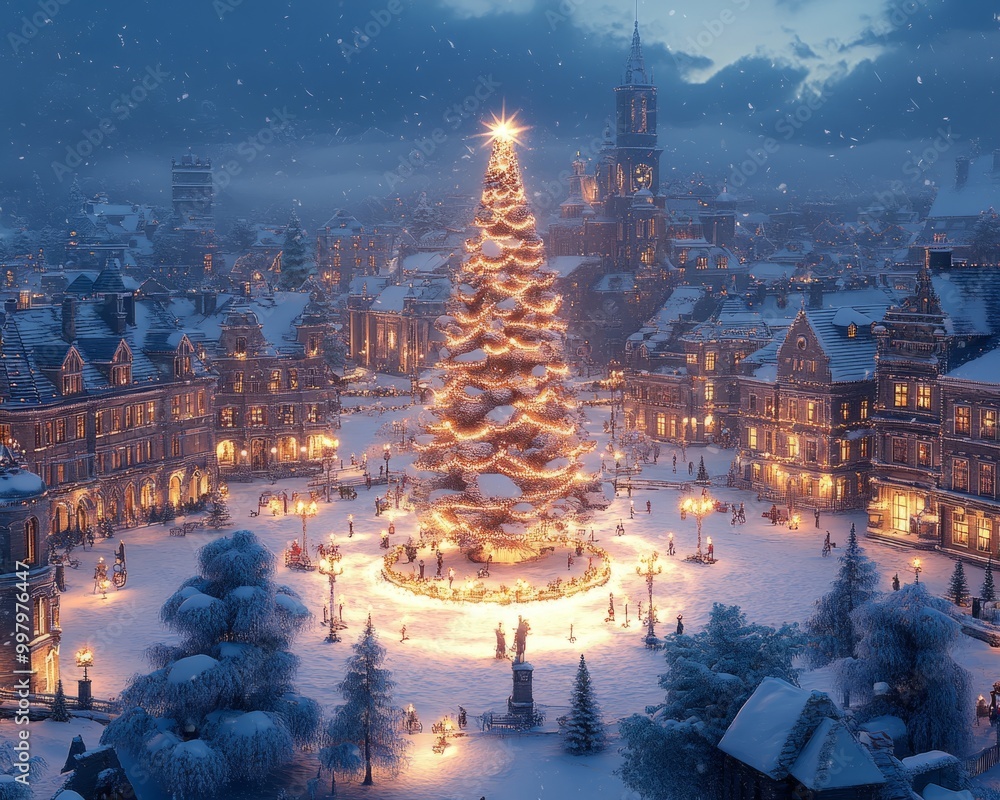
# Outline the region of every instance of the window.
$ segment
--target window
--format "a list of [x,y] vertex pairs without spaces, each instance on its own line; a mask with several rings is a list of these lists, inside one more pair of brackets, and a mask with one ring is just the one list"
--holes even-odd
[[954,509],[952,513],[952,540],[954,544],[968,547],[968,521],[965,513],[960,513],[958,509]]
[[308,339],[307,350],[307,356],[315,356],[319,354],[320,344],[319,336],[310,335]]
[[189,393],[185,393],[183,397],[184,403],[184,411],[185,417],[191,417],[193,414],[193,396]]
[[181,441],[180,436],[175,435],[171,437],[171,457],[177,457],[181,456]]
[[749,427],[747,430],[747,447],[752,450],[756,450],[758,443],[758,432],[756,427]]
[[799,455],[799,441],[797,437],[793,436],[789,436],[787,439],[787,454],[789,458],[797,458]]
[[206,397],[205,392],[202,390],[197,393],[197,403],[198,413],[202,415],[206,413]]
[[266,424],[265,419],[266,421],[265,409],[262,407],[256,406],[248,408],[248,424],[252,426],[261,426]]
[[62,381],[62,395],[69,395],[76,394],[83,391],[83,383],[82,374],[78,373],[71,373],[63,376]]
[[235,393],[243,393],[244,389],[244,372],[234,372],[232,379],[232,391]]
[[113,408],[111,412],[112,423],[111,427],[113,432],[120,432],[122,429],[122,414],[120,408]]
[[967,406],[956,406],[954,414],[954,433],[960,435],[969,435],[971,431],[971,407]]
[[764,403],[764,412],[766,416],[773,416],[774,412],[774,401],[772,397],[766,397]]
[[124,386],[131,383],[131,366],[127,364],[123,365],[117,365],[112,367],[111,378],[111,383],[116,386]]
[[281,370],[271,370],[268,387],[270,392],[277,392],[281,390]]
[[66,440],[67,431],[66,430],[66,418],[57,418],[55,425],[55,443],[64,443]]
[[994,464],[980,463],[978,467],[979,479],[979,494],[988,497],[994,497],[996,486],[996,467]]
[[857,323],[851,322],[847,328],[847,334],[848,338],[856,338],[858,329]]
[[697,353],[686,353],[686,363],[689,365],[697,365],[698,361],[698,357]]
[[307,421],[310,423],[319,423],[323,421],[320,406],[316,404],[310,404],[307,408]]
[[[95,412],[94,416],[95,428],[95,435],[102,435],[104,426],[103,421],[103,412]],[[38,443],[36,441],[36,446]]]
[[894,383],[894,398],[893,405],[897,408],[906,408],[908,405],[909,386],[905,383],[898,383]]
[[146,404],[146,418],[147,424],[152,424],[156,421],[155,406],[155,401],[148,401]]
[[766,453],[774,453],[774,436],[773,431],[769,430],[764,430],[764,449]]
[[714,371],[716,366],[716,352],[707,352],[705,355],[705,371]]
[[926,384],[918,384],[917,388],[916,405],[918,409],[925,410],[931,409],[932,387]]
[[966,492],[969,490],[969,463],[967,459],[961,459],[955,458],[952,463],[952,490]]
[[704,270],[708,268],[708,264],[709,260],[707,255],[700,255],[696,257],[696,270]]
[[869,399],[862,399],[860,405],[860,419],[864,420],[868,419],[869,413]]
[[893,493],[892,508],[892,525],[895,530],[905,532],[909,532],[909,508],[906,494],[899,492]]
[[990,519],[983,517],[978,517],[976,521],[977,535],[977,550],[981,552],[991,552],[992,530],[992,523]]
[[864,459],[868,458],[870,454],[869,439],[867,437],[859,439],[859,458]]
[[656,418],[656,428],[657,436],[663,437],[666,436],[666,419],[665,414],[661,413],[657,413]]
[[793,421],[797,421],[798,417],[798,404],[796,400],[791,400],[791,398],[788,402],[788,418]]
[[34,517],[30,517],[24,522],[25,546],[25,563],[34,565],[38,563],[38,520]]
[[46,603],[44,598],[40,597],[33,598],[33,632],[35,636],[43,635],[46,631]]
[[849,421],[850,417],[850,401],[842,401],[839,406],[841,419],[843,421]]
[[295,407],[292,405],[283,405],[279,407],[279,419],[281,423],[290,425],[295,423]]
[[851,453],[851,446],[849,440],[844,439],[839,441],[839,453],[841,462],[846,462],[850,461]]
[[997,410],[988,409],[981,412],[981,438],[992,440],[996,440],[997,422]]
[[818,446],[816,440],[807,440],[805,443],[805,461],[812,463],[818,462]]
[[235,352],[234,350],[236,356],[246,356],[247,352],[247,341],[246,337],[236,337]]
[[219,421],[220,427],[227,428],[235,427],[236,423],[236,409],[231,407],[221,408],[219,414]]
[[755,412],[757,409],[757,394],[750,394],[748,398],[748,407],[750,411]]
[[181,410],[181,397],[179,395],[171,397],[171,417],[174,421],[180,418]]
[[817,421],[817,409],[815,401],[807,401],[807,422],[813,423]]
[[84,439],[86,436],[86,420],[84,414],[78,414],[75,419],[76,439]]
[[716,269],[728,269],[728,257],[724,255],[718,255],[716,258]]
[[906,439],[902,437],[892,437],[892,461],[895,463],[907,464],[909,460],[908,455],[908,443]]
[[291,369],[288,371],[289,389],[293,390],[297,390],[299,385],[298,378],[298,371],[295,369]]
[[931,466],[932,454],[931,444],[927,442],[919,442],[917,446],[917,458],[919,466]]
[[710,383],[705,383],[705,391],[704,400],[707,402],[714,402],[714,384]]

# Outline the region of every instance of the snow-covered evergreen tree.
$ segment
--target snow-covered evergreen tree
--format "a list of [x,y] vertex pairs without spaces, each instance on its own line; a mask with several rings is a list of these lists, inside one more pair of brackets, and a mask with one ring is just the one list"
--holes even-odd
[[205,522],[210,527],[217,530],[230,525],[231,517],[226,500],[216,491],[212,496],[206,516]]
[[27,761],[27,782],[16,779],[25,775],[18,766],[23,763],[19,757],[20,753],[14,749],[16,739],[12,736],[7,736],[0,740],[0,800],[30,800],[32,793],[31,785],[37,782],[47,765],[45,760],[39,756],[30,756]]
[[738,606],[714,605],[707,625],[699,634],[667,637],[664,647],[668,671],[658,679],[666,694],[664,703],[647,708],[647,716],[633,715],[619,723],[624,746],[624,761],[618,772],[626,786],[651,800],[686,800],[718,797],[722,754],[716,747],[737,712],[765,677],[779,677],[797,686],[797,671],[791,664],[805,642],[796,625],[784,625],[780,629],[749,623]]
[[51,714],[51,720],[59,722],[68,722],[70,718],[67,706],[66,697],[61,679],[57,682],[57,686],[53,702]]
[[965,605],[968,599],[969,595],[968,585],[963,565],[961,561],[956,562],[949,584],[947,596],[954,603],[960,606]]
[[162,605],[161,620],[181,637],[177,644],[153,646],[146,654],[156,671],[133,677],[120,697],[125,711],[107,727],[101,741],[126,750],[177,800],[213,797],[230,782],[258,781],[291,758],[296,747],[314,740],[321,716],[316,702],[296,694],[291,683],[299,661],[289,650],[293,640],[310,615],[292,590],[273,584],[274,555],[246,529],[206,545],[199,553],[200,575],[190,579]]
[[571,708],[565,727],[564,742],[565,750],[574,755],[582,755],[600,752],[606,746],[606,734],[600,708],[595,697],[589,671],[583,655],[581,654],[571,699]]
[[996,590],[995,590],[991,559],[988,560],[985,571],[984,580],[980,592],[981,599],[985,602],[991,602],[996,600]]
[[711,480],[706,467],[703,455],[700,459],[697,471],[695,482],[697,484],[710,484]]
[[281,287],[289,289],[297,289],[304,283],[310,272],[310,262],[306,249],[306,238],[297,214],[294,210],[286,228],[281,258]]
[[865,555],[864,549],[859,546],[855,528],[852,524],[848,537],[848,544],[840,558],[840,568],[829,592],[817,601],[817,610],[804,627],[809,639],[807,654],[810,665],[816,667],[823,666],[837,659],[854,656],[855,647],[861,636],[861,631],[857,630],[852,613],[876,596],[879,576],[875,563]]
[[320,756],[323,767],[329,770],[331,775],[331,795],[336,796],[336,772],[351,773],[359,772],[364,763],[360,750],[356,744],[348,742],[341,742],[338,744],[334,744],[322,750]]
[[589,488],[580,457],[595,446],[583,436],[582,421],[563,358],[565,324],[557,315],[561,300],[554,290],[555,274],[544,268],[544,247],[526,198],[514,145],[514,133],[508,125],[496,127],[475,224],[478,233],[468,243],[469,256],[463,264],[445,315],[436,322],[446,338],[439,364],[444,380],[431,409],[434,419],[419,445],[418,467],[429,474],[421,482],[422,523],[429,537],[456,539],[474,560],[515,563],[538,556],[538,543],[554,536],[553,526],[584,507]]
[[[950,650],[960,635],[959,625],[950,617],[951,609],[947,602],[928,593],[924,584],[912,582],[854,611],[856,627],[864,633],[856,648],[857,658],[842,660],[837,667],[838,684],[861,702],[855,714],[861,720],[886,714],[898,715],[907,725],[911,748],[916,752],[937,749],[959,755],[966,754],[970,721],[974,719],[969,673],[953,660]],[[875,695],[872,688],[879,681],[889,685],[889,693]]]
[[430,203],[426,193],[421,193],[417,203],[410,217],[408,227],[409,231],[416,239],[431,231],[439,229],[444,222],[438,208]]
[[231,225],[227,234],[226,241],[227,246],[233,249],[234,252],[241,254],[248,252],[257,240],[257,232],[254,224],[245,219],[239,219]]
[[398,773],[406,763],[405,753],[409,744],[402,734],[401,723],[404,711],[392,704],[392,694],[395,684],[388,669],[383,666],[386,653],[385,648],[379,643],[375,629],[369,616],[362,634],[353,646],[354,655],[348,660],[346,675],[337,687],[346,703],[337,707],[326,729],[327,746],[320,751],[320,762],[328,769],[344,769],[343,751],[337,749],[345,744],[355,745],[360,751],[364,767],[364,785],[373,785],[373,771],[377,770],[393,775]]

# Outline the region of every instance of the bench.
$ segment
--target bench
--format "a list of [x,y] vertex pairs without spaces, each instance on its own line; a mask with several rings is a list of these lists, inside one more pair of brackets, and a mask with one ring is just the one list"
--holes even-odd
[[183,526],[185,534],[194,530],[204,527],[204,521],[195,521],[193,522],[186,522]]
[[251,517],[259,517],[260,513],[258,508],[258,510],[250,510],[249,515]]
[[186,536],[186,532],[184,528],[175,527],[170,529],[169,536],[176,536],[181,537]]

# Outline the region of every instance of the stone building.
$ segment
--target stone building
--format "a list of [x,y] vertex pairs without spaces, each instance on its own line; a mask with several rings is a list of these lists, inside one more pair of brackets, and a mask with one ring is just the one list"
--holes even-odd
[[[55,692],[59,677],[59,643],[61,634],[59,596],[55,582],[55,568],[48,565],[45,544],[46,532],[49,527],[49,501],[44,481],[37,475],[22,468],[10,448],[0,445],[0,605],[0,618],[5,626],[6,646],[0,648],[0,685],[11,689],[21,678],[28,677],[31,692]],[[17,624],[23,625],[28,637],[25,662],[19,661],[14,634],[21,631]],[[28,614],[24,622],[16,623],[15,612]],[[33,670],[32,675],[15,674],[25,670]]]
[[126,290],[120,273],[114,266],[99,275],[88,295],[68,295],[57,305],[17,309],[9,303],[0,332],[0,440],[23,448],[28,468],[44,478],[52,504],[51,531],[83,530],[106,518],[119,527],[140,524],[152,508],[194,500],[209,491],[214,471],[210,403],[214,380],[196,354],[191,341],[159,303]]
[[324,355],[328,330],[327,314],[322,305],[301,292],[278,292],[270,296],[227,298],[209,313],[199,315],[198,309],[183,308],[190,300],[176,299],[171,308],[192,314],[188,321],[198,345],[218,380],[214,396],[214,455],[223,475],[239,472],[260,473],[282,465],[295,465],[320,460],[332,435],[332,419],[338,408],[337,391]]
[[740,382],[740,456],[743,466],[742,487],[788,505],[837,509],[862,507],[868,502],[871,449],[871,419],[875,396],[875,340],[873,329],[886,311],[887,304],[799,311],[777,353],[777,365],[761,367]]
[[376,276],[384,273],[394,261],[401,233],[396,225],[376,225],[367,227],[343,210],[338,209],[322,228],[316,238],[316,257],[317,273],[321,284],[328,292],[336,294],[346,290],[355,276]]

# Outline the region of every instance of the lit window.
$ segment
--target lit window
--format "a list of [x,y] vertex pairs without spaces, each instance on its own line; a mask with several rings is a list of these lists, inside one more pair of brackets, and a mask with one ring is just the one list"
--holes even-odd
[[908,393],[909,387],[907,383],[897,383],[894,384],[894,407],[899,408],[906,408],[908,405]]
[[979,474],[979,494],[988,497],[994,497],[996,486],[996,468],[994,464],[980,463],[978,468]]
[[690,365],[697,365],[698,361],[698,357],[697,353],[686,353],[686,363]]
[[995,440],[997,428],[997,410],[983,410],[981,416],[981,437],[985,439]]
[[967,406],[956,406],[954,417],[954,433],[960,435],[969,435],[971,431],[971,407]]
[[758,432],[756,427],[751,427],[747,429],[748,436],[747,445],[749,449],[756,450],[758,445]]
[[789,436],[787,439],[787,454],[789,458],[797,458],[799,454],[799,442],[797,437],[793,436]]
[[846,440],[840,440],[839,445],[840,462],[846,462],[850,461],[851,455],[851,446],[850,441],[845,439]]
[[909,463],[909,456],[908,443],[906,439],[902,437],[892,437],[892,462],[904,464]]
[[849,421],[850,417],[850,401],[842,401],[840,404],[840,412],[842,421]]
[[657,413],[656,420],[656,425],[657,435],[662,437],[666,436],[666,416],[662,413]]
[[868,419],[869,413],[869,401],[866,399],[862,399],[860,406],[860,419],[864,420]]
[[714,371],[716,364],[716,352],[707,352],[705,355],[705,367],[706,371]]
[[956,491],[968,491],[969,487],[969,462],[965,459],[953,459],[952,466],[952,488]]
[[925,410],[929,410],[931,407],[932,395],[932,386],[925,384],[918,384],[917,388],[916,405],[918,409]]
[[815,401],[807,401],[807,422],[816,422],[817,418],[817,409]]
[[710,382],[705,384],[705,394],[704,398],[706,402],[714,402],[714,384],[710,383]]
[[991,552],[992,532],[992,523],[990,519],[983,517],[978,517],[976,522],[977,532],[977,549],[981,552]]
[[932,452],[931,444],[926,442],[919,442],[917,448],[918,466],[931,466]]
[[965,513],[960,513],[958,509],[954,509],[952,513],[952,540],[955,545],[968,546],[968,521]]
[[848,326],[847,330],[847,334],[848,338],[856,338],[858,329],[858,327],[855,322],[851,322]]

